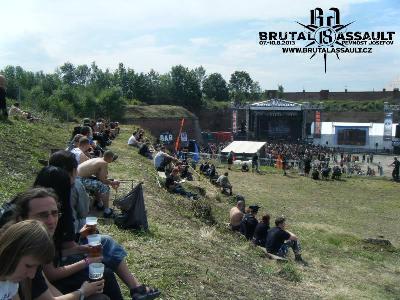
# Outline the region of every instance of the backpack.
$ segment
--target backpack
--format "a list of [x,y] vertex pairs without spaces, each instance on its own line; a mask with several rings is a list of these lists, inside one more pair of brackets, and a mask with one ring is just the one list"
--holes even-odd
[[0,228],[10,221],[11,217],[13,214],[15,210],[15,204],[14,204],[10,201],[5,203],[0,207]]

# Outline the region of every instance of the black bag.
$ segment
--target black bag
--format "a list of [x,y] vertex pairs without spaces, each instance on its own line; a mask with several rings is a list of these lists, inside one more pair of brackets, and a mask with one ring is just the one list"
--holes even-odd
[[11,216],[12,216],[15,210],[15,204],[14,204],[11,202],[5,202],[0,208],[0,228],[5,225],[5,224],[11,220]]
[[131,229],[148,230],[147,214],[145,209],[144,198],[143,193],[142,182],[135,187],[125,196],[120,199],[114,200],[114,206],[118,207],[121,211],[121,214],[117,215],[114,219],[115,224],[119,227],[123,229]]

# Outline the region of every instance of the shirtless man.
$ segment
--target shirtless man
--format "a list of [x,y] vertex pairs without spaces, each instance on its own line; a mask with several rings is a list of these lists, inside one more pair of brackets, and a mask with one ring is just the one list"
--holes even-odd
[[230,213],[230,224],[231,230],[235,231],[239,231],[240,229],[240,227],[241,221],[244,215],[243,210],[244,212],[245,205],[244,201],[240,200],[239,199],[236,206],[231,208]]
[[[110,186],[116,189],[119,186],[120,182],[116,180],[113,181],[108,179],[108,164],[114,161],[117,157],[112,151],[108,150],[109,151],[105,151],[104,156],[100,158],[94,158],[86,161],[82,163],[78,166],[78,175],[80,178],[82,183],[85,187],[87,191],[92,191],[99,194],[100,202],[99,206],[104,208],[104,217],[112,217],[113,213],[112,209],[109,208],[109,202]],[[94,175],[96,179],[93,178]]]

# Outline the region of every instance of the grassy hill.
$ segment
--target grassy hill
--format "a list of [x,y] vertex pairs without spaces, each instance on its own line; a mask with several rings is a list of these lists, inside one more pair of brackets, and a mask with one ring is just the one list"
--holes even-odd
[[126,108],[125,118],[128,119],[134,119],[132,120],[138,119],[149,118],[147,119],[156,118],[164,119],[173,118],[197,118],[194,114],[189,111],[181,106],[167,105],[128,105]]
[[[110,147],[120,155],[119,159],[110,166],[110,177],[121,179],[132,179],[136,182],[143,181],[150,231],[146,233],[140,232],[121,231],[113,225],[103,225],[100,230],[111,235],[125,246],[128,251],[128,264],[141,281],[163,290],[163,299],[384,299],[398,299],[400,294],[400,251],[396,248],[375,246],[363,242],[363,238],[382,235],[391,240],[396,247],[400,245],[398,217],[400,212],[399,185],[385,180],[348,178],[340,182],[315,182],[295,174],[285,177],[271,168],[265,175],[248,174],[232,171],[229,175],[234,186],[234,192],[245,196],[248,204],[257,203],[262,206],[260,214],[269,212],[273,218],[283,214],[288,218],[289,228],[301,238],[305,259],[311,264],[307,268],[291,262],[282,264],[264,258],[261,251],[253,247],[241,237],[226,230],[227,215],[233,199],[218,194],[214,187],[202,179],[190,189],[204,188],[208,191],[206,197],[198,203],[168,193],[158,185],[151,161],[139,156],[135,150],[125,145],[132,129],[124,126],[121,134]],[[34,174],[39,167],[36,158],[46,158],[50,148],[62,147],[70,133],[68,125],[56,127],[52,124],[27,124],[22,121],[11,124],[0,123],[0,167],[7,172],[0,172],[0,199],[4,200],[32,183]],[[130,189],[129,184],[124,184],[118,192],[117,198]],[[212,216],[206,215],[211,207]],[[226,170],[221,166],[220,173]]]

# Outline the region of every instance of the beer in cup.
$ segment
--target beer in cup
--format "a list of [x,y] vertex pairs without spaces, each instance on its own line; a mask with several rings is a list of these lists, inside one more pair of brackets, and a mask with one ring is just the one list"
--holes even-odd
[[93,263],[89,264],[89,278],[90,282],[98,281],[102,279],[103,279],[104,268],[104,264],[102,263]]
[[97,230],[97,217],[86,217],[86,225],[88,229],[88,234],[91,235],[96,234]]
[[98,257],[102,255],[102,251],[101,238],[99,234],[92,234],[94,235],[90,235],[86,238],[88,239],[89,251],[89,257]]

